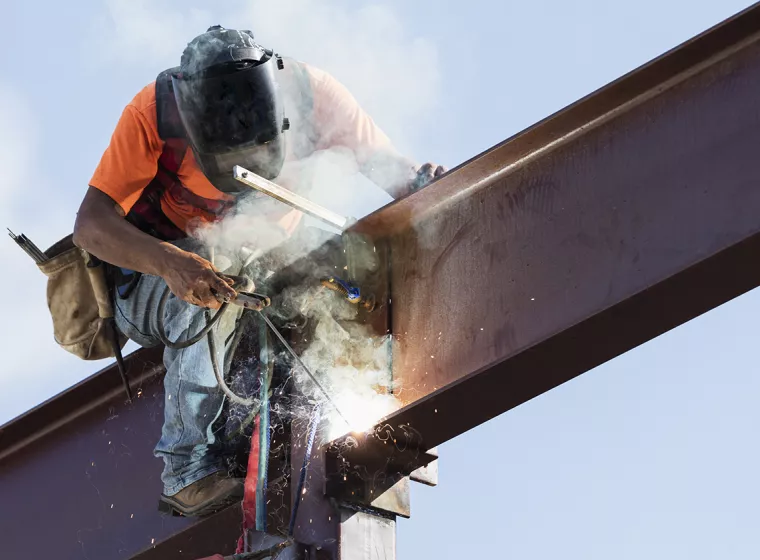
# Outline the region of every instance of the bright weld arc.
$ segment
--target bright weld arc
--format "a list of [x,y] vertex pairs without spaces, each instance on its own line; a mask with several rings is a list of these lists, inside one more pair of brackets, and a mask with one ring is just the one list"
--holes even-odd
[[299,365],[307,374],[341,418],[347,425],[350,429],[351,425],[347,418],[342,412],[325,388],[324,388],[291,347],[278,330],[269,319],[262,311],[258,310],[257,311],[272,331]]

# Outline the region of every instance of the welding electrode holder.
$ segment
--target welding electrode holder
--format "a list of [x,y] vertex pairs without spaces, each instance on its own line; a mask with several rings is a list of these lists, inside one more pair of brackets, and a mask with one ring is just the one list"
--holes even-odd
[[218,273],[218,276],[226,280],[232,280],[232,288],[237,292],[237,296],[228,303],[254,311],[260,311],[271,305],[271,301],[268,296],[251,292],[254,287],[253,281],[246,276],[241,276]]

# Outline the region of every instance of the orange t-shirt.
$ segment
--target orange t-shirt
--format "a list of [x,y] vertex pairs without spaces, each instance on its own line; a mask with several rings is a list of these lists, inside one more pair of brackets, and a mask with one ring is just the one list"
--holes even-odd
[[[124,110],[112,136],[111,140],[90,182],[91,186],[107,193],[127,214],[156,174],[164,143],[158,134],[155,87],[155,82],[141,90]],[[352,150],[360,162],[379,150],[396,153],[390,141],[343,85],[326,73],[301,63],[309,79],[313,101],[312,125],[317,137],[315,150],[341,146]],[[207,179],[196,162],[192,150],[188,149],[178,172],[178,177],[184,187],[200,197],[213,200],[233,200],[230,196],[216,189]],[[168,218],[184,232],[192,219],[208,220],[204,214],[188,204],[169,197],[162,197],[162,210]],[[300,220],[300,212],[285,208],[279,216],[272,216],[287,232],[292,233]],[[286,161],[293,159],[292,150],[287,150]]]

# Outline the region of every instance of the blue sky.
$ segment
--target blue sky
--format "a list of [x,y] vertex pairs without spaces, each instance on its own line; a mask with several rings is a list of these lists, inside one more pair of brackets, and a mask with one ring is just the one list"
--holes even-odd
[[[80,199],[123,107],[138,90],[176,60],[186,41],[212,23],[252,29],[263,43],[328,70],[347,85],[402,149],[420,161],[430,159],[454,166],[749,5],[743,1],[640,0],[636,2],[606,1],[452,2],[314,0],[199,2],[124,0],[31,3],[8,0],[0,8],[6,26],[0,40],[0,223],[47,245],[70,231]],[[760,295],[754,291],[442,446],[440,487],[413,489],[413,519],[399,523],[399,558],[650,559],[760,558],[757,428],[760,387],[755,321],[760,314]],[[9,240],[0,244],[6,272],[0,279],[6,319],[0,326],[0,423],[10,419],[96,370],[101,364],[79,362],[54,346],[44,299],[44,278]],[[357,197],[358,214],[386,201],[380,193]]]

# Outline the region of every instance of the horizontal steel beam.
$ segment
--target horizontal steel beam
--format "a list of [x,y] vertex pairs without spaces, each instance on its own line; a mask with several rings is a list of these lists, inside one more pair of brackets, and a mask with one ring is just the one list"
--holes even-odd
[[[354,226],[391,265],[390,281],[379,270],[378,294],[389,286],[394,347],[393,372],[404,408],[383,423],[382,430],[410,444],[388,459],[371,442],[341,456],[372,471],[393,468],[405,474],[435,459],[425,451],[760,284],[760,160],[755,153],[760,143],[760,42],[760,7],[756,6],[456,169],[427,188],[368,217]],[[0,512],[5,557],[44,556],[113,560],[132,557],[178,559],[209,551],[228,553],[240,510],[233,508],[204,521],[162,516],[156,508],[162,462],[151,455],[163,423],[161,350],[141,351],[129,358],[133,389],[141,395],[130,405],[123,397],[117,370],[111,367],[0,428],[0,493],[10,506]],[[45,539],[39,540],[39,526],[45,527]],[[385,332],[382,316],[376,330]]]
[[760,8],[756,6],[462,166],[425,189],[366,218],[355,227],[387,246],[390,254],[394,379],[406,408],[382,423],[383,429],[405,427],[418,433],[424,448],[433,447],[747,291],[760,285],[760,159],[757,154],[760,143]]
[[[237,523],[225,523],[223,531],[216,517],[201,521],[185,518],[172,518],[158,511],[157,502],[161,489],[161,461],[153,456],[153,449],[159,438],[163,421],[163,368],[161,364],[161,349],[139,351],[127,357],[128,371],[135,397],[131,404],[127,402],[117,369],[111,366],[0,428],[0,493],[8,507],[0,508],[3,557],[12,558],[30,556],[73,559],[86,558],[105,560],[125,559],[144,551],[140,558],[193,559],[196,551],[231,552],[240,533],[240,508],[233,508],[223,519],[238,519]],[[40,539],[40,527],[44,527],[44,538]]]

